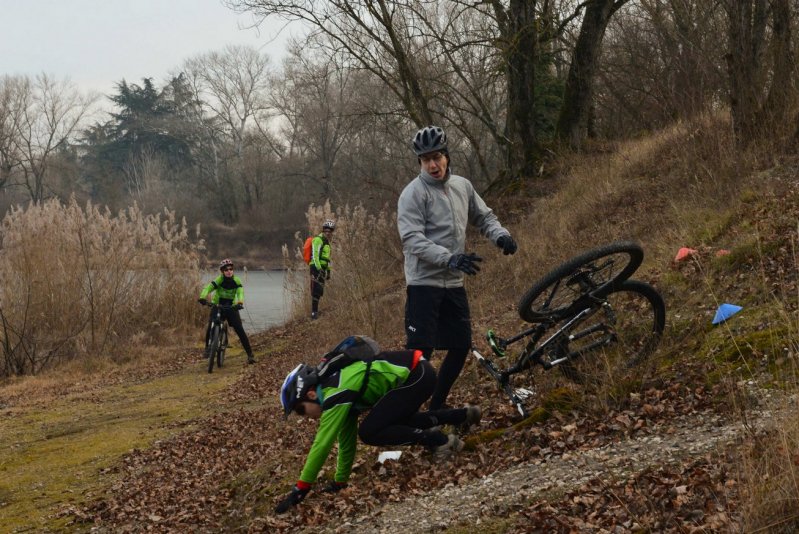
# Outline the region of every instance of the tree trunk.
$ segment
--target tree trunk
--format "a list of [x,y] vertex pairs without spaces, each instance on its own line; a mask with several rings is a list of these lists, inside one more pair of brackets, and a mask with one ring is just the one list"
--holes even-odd
[[729,77],[729,96],[733,127],[738,144],[746,145],[757,133],[757,117],[760,107],[760,95],[763,87],[761,66],[764,47],[767,16],[767,0],[727,0],[724,5],[728,15],[728,22],[730,49],[726,57]]
[[538,151],[538,145],[535,124],[535,68],[538,51],[535,11],[535,0],[510,0],[507,22],[506,64],[508,81],[508,113],[506,126],[510,143],[507,152],[507,167],[511,180],[529,177],[535,174]]
[[602,41],[611,16],[629,0],[595,0],[587,3],[586,10],[573,54],[564,92],[564,98],[556,129],[556,137],[576,148],[580,146],[587,135],[593,97],[593,83],[598,61],[600,56]]
[[791,20],[792,16],[790,0],[772,0],[772,33],[771,52],[773,64],[773,74],[770,89],[763,108],[757,122],[764,126],[772,125],[786,120],[796,99],[796,90],[794,81],[795,71],[795,59],[792,46]]

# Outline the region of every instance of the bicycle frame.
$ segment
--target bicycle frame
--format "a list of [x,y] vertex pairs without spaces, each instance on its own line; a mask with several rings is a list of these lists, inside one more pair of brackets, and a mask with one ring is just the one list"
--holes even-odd
[[[493,330],[489,330],[486,337],[490,347],[497,356],[504,357],[508,346],[529,336],[527,344],[513,365],[503,370],[499,369],[492,360],[482,355],[476,348],[472,347],[472,354],[497,382],[523,417],[527,417],[528,414],[523,404],[524,399],[531,393],[526,390],[513,390],[510,377],[539,364],[545,370],[549,370],[570,360],[578,359],[582,354],[612,343],[615,339],[615,333],[612,328],[605,324],[598,324],[579,332],[571,333],[577,326],[603,308],[613,317],[612,310],[606,301],[594,298],[594,304],[569,315],[561,326],[543,342],[539,343],[548,330],[556,326],[559,321],[554,319],[540,323],[507,339],[498,338]],[[577,351],[564,354],[558,343],[565,338],[569,341],[577,340],[600,331],[605,334],[601,338]],[[553,353],[559,356],[553,360],[548,357]]]
[[213,304],[209,303],[208,306],[212,308],[213,313],[213,317],[211,321],[212,328],[214,324],[219,324],[222,329],[227,329],[227,319],[222,316],[222,309],[233,309],[233,306],[225,305]]
[[210,331],[212,331],[215,325],[219,325],[221,333],[223,331],[226,342],[228,338],[228,324],[227,319],[223,316],[222,311],[224,309],[232,309],[235,307],[228,305],[224,305],[208,303],[207,306],[211,307],[213,313],[209,327]]

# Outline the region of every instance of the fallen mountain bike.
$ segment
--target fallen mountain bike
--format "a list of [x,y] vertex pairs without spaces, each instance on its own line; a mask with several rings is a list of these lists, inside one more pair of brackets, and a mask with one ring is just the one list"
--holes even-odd
[[525,340],[523,348],[509,367],[502,369],[491,359],[484,356],[473,346],[472,353],[481,365],[495,380],[522,416],[529,415],[523,403],[532,393],[528,388],[513,388],[512,376],[538,366],[547,371],[556,368],[570,380],[585,386],[614,384],[632,369],[646,361],[656,350],[665,326],[665,304],[657,290],[645,282],[629,279],[643,261],[643,249],[635,242],[612,243],[586,252],[566,262],[544,276],[523,295],[517,305],[521,319],[534,325],[505,339],[489,329],[485,339],[496,357],[507,358],[509,346]]

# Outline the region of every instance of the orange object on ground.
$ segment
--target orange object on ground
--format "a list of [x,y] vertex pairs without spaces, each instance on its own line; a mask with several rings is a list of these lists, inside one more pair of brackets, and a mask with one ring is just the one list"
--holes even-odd
[[698,251],[694,249],[686,247],[681,247],[678,251],[674,259],[675,262],[680,262],[686,260],[697,253]]

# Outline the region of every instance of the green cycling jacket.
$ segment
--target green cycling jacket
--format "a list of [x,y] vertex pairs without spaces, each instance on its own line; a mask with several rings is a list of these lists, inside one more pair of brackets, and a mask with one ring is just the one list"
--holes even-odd
[[243,285],[240,278],[235,275],[227,279],[224,275],[221,274],[202,289],[199,299],[207,299],[208,294],[214,292],[212,304],[219,304],[220,300],[223,300],[225,304],[229,303],[235,305],[244,302]]
[[312,242],[312,256],[310,265],[316,268],[316,270],[330,270],[330,256],[331,248],[328,241],[323,234],[315,236]]
[[317,388],[322,410],[318,429],[313,443],[300,476],[300,480],[309,484],[314,483],[334,444],[338,441],[338,455],[335,482],[348,482],[357,448],[357,421],[360,414],[373,406],[387,393],[403,384],[419,360],[421,353],[414,355],[415,351],[406,350],[379,354],[371,365],[367,389],[356,405],[355,400],[361,387],[367,365],[362,361],[355,362],[324,380]]

